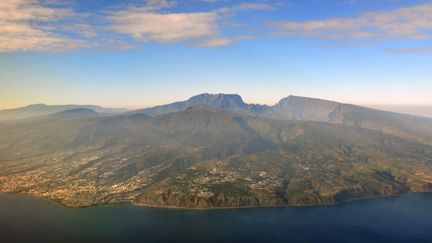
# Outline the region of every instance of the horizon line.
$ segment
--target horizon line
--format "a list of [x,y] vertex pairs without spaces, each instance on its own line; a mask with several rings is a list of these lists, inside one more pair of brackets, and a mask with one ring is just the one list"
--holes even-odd
[[372,103],[351,102],[343,101],[339,101],[331,99],[313,97],[311,96],[291,95],[291,94],[278,99],[278,100],[270,102],[247,102],[240,94],[236,93],[225,93],[221,92],[213,93],[209,92],[205,92],[190,96],[187,98],[179,99],[165,102],[149,104],[138,105],[134,105],[130,104],[121,106],[122,105],[115,105],[92,103],[61,103],[39,102],[25,104],[21,105],[5,106],[0,106],[0,111],[10,110],[22,108],[34,105],[59,106],[75,105],[80,106],[97,106],[105,108],[122,109],[134,110],[135,109],[143,109],[150,108],[156,106],[171,104],[172,103],[186,101],[191,98],[197,96],[206,94],[213,95],[237,95],[241,98],[244,103],[249,104],[254,104],[272,106],[276,104],[281,100],[288,97],[299,97],[303,98],[316,99],[320,100],[353,105],[370,107],[371,106],[388,106],[413,107],[411,106],[419,107],[423,107],[432,106],[432,103]]

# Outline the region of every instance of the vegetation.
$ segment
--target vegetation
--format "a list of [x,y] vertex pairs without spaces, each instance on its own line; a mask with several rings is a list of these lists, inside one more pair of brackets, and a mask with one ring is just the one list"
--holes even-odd
[[[23,193],[48,198],[70,207],[80,207],[100,204],[135,203],[162,206],[191,207],[228,207],[266,205],[303,205],[329,203],[364,197],[398,194],[413,191],[428,191],[432,189],[432,147],[429,142],[432,137],[425,130],[432,122],[426,119],[353,107],[345,112],[342,104],[334,103],[340,112],[330,120],[310,121],[324,113],[313,116],[301,113],[304,119],[285,118],[246,114],[241,110],[197,105],[178,111],[149,116],[140,111],[114,115],[103,115],[84,109],[0,123],[0,192]],[[334,119],[342,114],[344,119]]]

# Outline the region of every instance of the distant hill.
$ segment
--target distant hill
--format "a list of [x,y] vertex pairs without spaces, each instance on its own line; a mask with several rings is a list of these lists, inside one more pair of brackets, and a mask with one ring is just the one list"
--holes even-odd
[[84,108],[90,109],[99,113],[104,113],[109,114],[126,112],[128,109],[106,108],[98,106],[88,105],[55,105],[35,104],[27,106],[13,109],[0,110],[0,121],[5,120],[10,120],[27,118],[52,114],[63,111],[75,109]]
[[[23,119],[7,123],[0,123],[0,192],[23,193],[51,199],[67,206],[78,207],[105,204],[127,203],[198,208],[273,205],[302,205],[334,203],[352,199],[432,190],[432,146],[429,141],[432,137],[426,128],[431,126],[432,120],[327,101],[298,97],[288,97],[274,106],[247,105],[238,96],[212,95],[205,94],[187,103],[179,102],[172,106],[155,108],[149,111],[107,115],[99,115],[87,109],[74,109],[34,119]],[[74,119],[58,119],[58,117],[74,117]],[[173,111],[181,106],[182,111]]]
[[101,113],[99,113],[91,109],[87,108],[76,108],[74,109],[66,110],[49,115],[49,116],[53,118],[64,119],[76,119],[88,117],[93,117],[101,115]]

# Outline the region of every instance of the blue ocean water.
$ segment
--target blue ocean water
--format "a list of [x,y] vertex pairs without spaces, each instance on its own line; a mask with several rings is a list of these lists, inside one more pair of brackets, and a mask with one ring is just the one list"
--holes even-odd
[[360,200],[328,206],[290,207],[196,210],[153,208],[130,205],[117,205],[75,209],[64,208],[50,201],[20,195],[0,194],[0,242],[432,242],[432,193],[414,193],[400,196]]

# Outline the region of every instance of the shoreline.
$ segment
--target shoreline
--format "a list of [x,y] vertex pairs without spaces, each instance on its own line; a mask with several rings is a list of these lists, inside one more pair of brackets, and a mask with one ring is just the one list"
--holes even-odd
[[0,192],[0,195],[3,194],[28,197],[40,200],[44,200],[54,204],[64,209],[81,209],[97,207],[104,206],[110,207],[115,206],[127,205],[140,207],[144,208],[163,209],[172,209],[197,211],[212,210],[242,209],[261,208],[275,208],[290,207],[294,208],[322,206],[334,206],[339,205],[344,203],[348,203],[372,199],[386,198],[399,197],[405,195],[427,193],[432,193],[432,191],[420,191],[418,192],[411,192],[388,195],[368,196],[364,197],[349,199],[333,203],[319,203],[315,204],[293,205],[286,204],[274,205],[257,205],[245,206],[223,207],[209,207],[205,208],[201,207],[190,207],[168,206],[163,206],[147,204],[139,203],[127,203],[105,204],[97,204],[88,206],[84,206],[72,207],[65,205],[58,201],[49,198],[41,197],[34,195],[22,193],[18,193]]
[[161,206],[146,204],[137,203],[125,204],[105,204],[106,206],[125,205],[130,205],[149,208],[171,209],[194,210],[214,210],[237,209],[260,208],[270,208],[274,207],[275,208],[287,207],[298,208],[304,207],[327,206],[336,206],[345,203],[349,203],[354,202],[371,199],[387,198],[398,197],[406,195],[415,194],[428,193],[432,193],[432,191],[423,191],[419,192],[411,192],[388,195],[384,195],[370,196],[363,197],[344,200],[338,202],[332,203],[319,203],[315,204],[293,205],[286,204],[274,205],[266,205],[246,206],[224,207],[210,207],[206,208],[196,207],[189,207],[167,206]]

